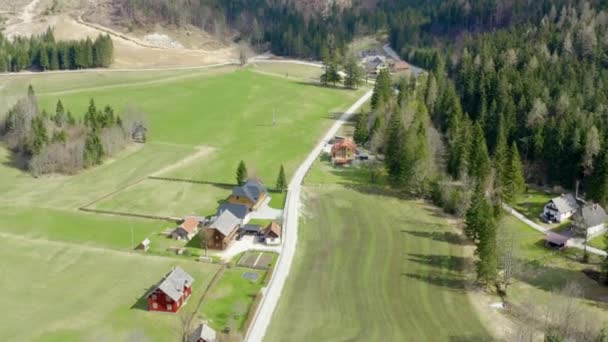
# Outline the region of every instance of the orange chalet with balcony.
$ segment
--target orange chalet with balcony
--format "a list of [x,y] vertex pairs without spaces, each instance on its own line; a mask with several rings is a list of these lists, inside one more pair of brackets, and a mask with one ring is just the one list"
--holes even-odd
[[357,150],[357,145],[350,139],[344,139],[342,140],[336,141],[332,147],[331,152],[332,162],[337,165],[342,165],[349,164],[355,159],[355,155]]
[[149,311],[176,312],[186,303],[186,301],[192,292],[192,285],[194,278],[177,265],[155,286],[147,294],[148,307]]

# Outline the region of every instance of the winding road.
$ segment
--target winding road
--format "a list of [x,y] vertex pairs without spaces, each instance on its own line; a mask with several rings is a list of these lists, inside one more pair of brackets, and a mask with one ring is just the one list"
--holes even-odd
[[286,280],[289,274],[296,249],[298,229],[301,186],[304,178],[323,149],[324,145],[336,134],[341,126],[351,118],[372,95],[371,89],[355,102],[331,127],[323,138],[310,153],[295,173],[289,185],[284,213],[283,230],[283,244],[276,266],[268,286],[263,289],[263,297],[257,309],[251,325],[245,338],[245,342],[255,342],[262,341],[270,322],[281,295]]

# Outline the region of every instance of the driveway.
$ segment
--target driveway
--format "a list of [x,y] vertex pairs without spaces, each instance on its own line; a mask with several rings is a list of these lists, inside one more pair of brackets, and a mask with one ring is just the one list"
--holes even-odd
[[283,210],[271,208],[269,205],[271,198],[267,197],[260,205],[257,210],[253,211],[250,215],[250,219],[268,219],[277,221],[282,221],[283,214]]
[[218,256],[224,261],[228,261],[240,253],[248,251],[264,251],[280,253],[281,247],[279,246],[269,246],[262,243],[256,241],[256,237],[249,235],[244,235],[240,241],[234,240],[227,249],[219,252],[215,252],[214,255]]

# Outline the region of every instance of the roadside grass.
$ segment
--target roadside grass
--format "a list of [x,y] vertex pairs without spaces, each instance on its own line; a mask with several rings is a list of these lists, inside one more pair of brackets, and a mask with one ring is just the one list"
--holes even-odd
[[0,242],[0,257],[3,261],[0,299],[6,312],[0,332],[0,341],[71,341],[100,340],[117,341],[140,340],[165,342],[178,339],[179,315],[163,313],[148,312],[143,297],[148,289],[157,283],[174,265],[180,265],[195,278],[192,297],[183,309],[191,309],[219,267],[218,265],[205,264],[159,257],[142,256],[138,254],[104,250],[52,242],[3,236]]
[[286,198],[287,192],[270,191],[271,199],[269,203],[269,207],[276,209],[284,209],[285,205]]
[[[247,318],[250,307],[263,285],[266,271],[237,267],[233,267],[225,270],[221,278],[214,287],[208,294],[202,306],[202,310],[203,316],[210,320],[210,325],[219,331],[223,330],[227,327],[231,332],[240,331],[243,327],[244,322]],[[254,281],[243,278],[243,274],[247,272],[253,274],[257,274],[257,279]]]
[[604,250],[606,249],[606,233],[599,235],[590,240],[589,241],[588,245],[599,249]]
[[436,209],[419,201],[404,200],[388,196],[369,193],[367,187],[351,187],[328,184],[322,187],[305,187],[304,215],[299,228],[298,246],[293,266],[266,336],[266,341],[311,341],[347,340],[394,341],[421,340],[429,341],[480,340],[490,338],[469,300],[465,287],[471,260],[466,256],[463,247],[445,216]]
[[[327,158],[320,157],[313,165],[304,181],[304,184],[309,185],[338,184],[347,186],[362,185],[366,185],[370,184],[371,175],[370,174],[370,169],[363,165],[357,166],[344,166],[344,167],[332,165]],[[382,185],[386,183],[385,176],[381,175],[377,184]]]

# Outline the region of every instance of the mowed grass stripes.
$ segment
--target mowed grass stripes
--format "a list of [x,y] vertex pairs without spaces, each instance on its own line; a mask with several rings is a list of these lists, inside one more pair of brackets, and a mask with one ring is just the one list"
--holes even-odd
[[485,340],[490,338],[482,325],[464,290],[465,270],[471,263],[464,255],[464,247],[451,237],[453,229],[437,210],[423,203],[366,193],[363,188],[347,188],[335,185],[327,185],[322,188],[308,188],[305,203],[305,218],[301,222],[295,263],[267,335],[266,341],[426,341]]

